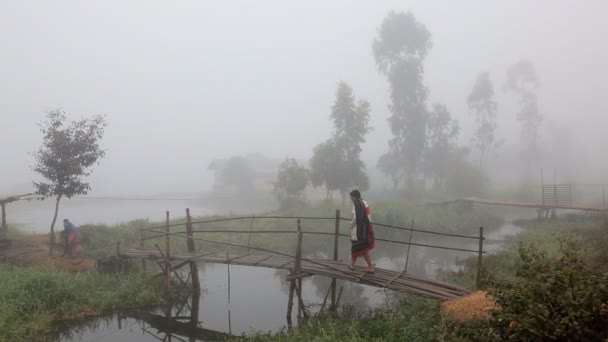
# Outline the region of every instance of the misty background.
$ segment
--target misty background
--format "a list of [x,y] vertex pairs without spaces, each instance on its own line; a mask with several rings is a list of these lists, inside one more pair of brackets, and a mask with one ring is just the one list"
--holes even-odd
[[[389,93],[386,78],[378,73],[370,45],[388,11],[411,11],[431,32],[433,45],[425,61],[424,82],[429,89],[429,103],[443,102],[461,125],[460,144],[470,145],[474,121],[465,102],[479,72],[488,70],[499,102],[497,138],[505,141],[502,146],[487,153],[486,169],[495,187],[520,181],[517,165],[520,151],[517,97],[502,90],[508,66],[523,58],[533,62],[540,80],[538,96],[541,115],[541,166],[550,170],[557,168],[560,180],[576,182],[602,182],[608,169],[608,159],[601,148],[607,143],[608,109],[605,86],[608,69],[606,2],[507,1],[491,2],[481,0],[452,2],[404,1],[353,2],[349,1],[310,1],[304,2],[262,1],[202,2],[122,1],[85,2],[69,1],[0,2],[0,126],[1,192],[29,192],[34,179],[32,154],[42,142],[39,124],[48,110],[62,108],[71,119],[104,113],[109,124],[102,145],[109,151],[91,176],[92,195],[207,191],[213,186],[213,173],[207,168],[214,159],[256,153],[279,160],[288,156],[308,161],[315,145],[328,138],[331,132],[329,116],[337,82],[344,80],[352,86],[356,97],[370,101],[372,130],[361,152],[370,174],[372,189],[392,184],[376,170],[377,159],[388,150]],[[476,160],[476,150],[469,157]]]

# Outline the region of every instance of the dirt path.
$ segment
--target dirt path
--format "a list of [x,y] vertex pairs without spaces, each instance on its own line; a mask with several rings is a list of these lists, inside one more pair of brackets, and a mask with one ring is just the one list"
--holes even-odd
[[24,265],[39,265],[48,264],[66,269],[75,272],[91,269],[95,267],[95,260],[86,258],[72,258],[60,256],[61,251],[55,250],[53,258],[49,256],[49,234],[36,234],[12,239],[10,247],[2,249],[0,249],[0,259],[9,259]]

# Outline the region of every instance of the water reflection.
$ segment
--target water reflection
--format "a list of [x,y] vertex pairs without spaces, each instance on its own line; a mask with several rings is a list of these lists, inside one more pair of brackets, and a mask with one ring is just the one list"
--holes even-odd
[[75,325],[66,325],[58,327],[56,335],[60,341],[131,341],[138,342],[158,340],[171,342],[172,341],[222,341],[233,336],[229,333],[214,330],[203,327],[203,323],[199,321],[200,305],[200,293],[196,293],[185,299],[180,303],[176,303],[166,308],[150,311],[130,311],[118,313],[107,317],[80,322]]

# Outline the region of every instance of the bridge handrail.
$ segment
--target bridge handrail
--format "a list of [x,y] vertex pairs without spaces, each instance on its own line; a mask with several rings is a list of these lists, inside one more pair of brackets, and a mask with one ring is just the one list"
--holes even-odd
[[[264,231],[256,230],[249,231],[243,230],[193,230],[192,233],[225,233],[258,234],[268,233],[277,234],[296,234],[298,231],[286,230],[268,230]],[[431,245],[411,242],[402,241],[380,238],[374,238],[378,241],[407,245],[431,248],[467,252],[478,253],[478,250],[474,250],[452,247]],[[303,234],[312,235],[320,235],[335,236],[335,233],[315,231],[302,231]],[[166,236],[166,233],[157,232],[159,235],[149,236],[142,239],[142,241],[151,239],[160,238]],[[339,237],[349,238],[350,236],[346,234],[338,234]],[[182,231],[180,232],[174,232],[171,234],[186,234],[188,231]],[[254,248],[249,245],[243,247]],[[179,235],[177,236],[184,237],[183,235]],[[487,253],[484,250],[483,253]]]
[[[191,224],[198,224],[222,222],[243,220],[266,219],[291,219],[314,220],[335,220],[335,217],[302,216],[245,216],[222,218],[194,221]],[[373,225],[376,226],[400,230],[404,230],[412,232],[416,232],[435,235],[454,237],[471,239],[475,240],[479,240],[480,236],[474,236],[450,233],[439,232],[430,230],[398,226],[373,221]],[[143,227],[140,229],[154,232],[157,229],[166,229],[167,225],[161,225],[163,226]],[[180,223],[170,224],[169,227],[174,227],[185,226],[186,222]],[[340,217],[340,220],[345,221],[350,221],[349,218]],[[272,231],[264,231],[269,233]],[[245,231],[248,233],[251,231]]]

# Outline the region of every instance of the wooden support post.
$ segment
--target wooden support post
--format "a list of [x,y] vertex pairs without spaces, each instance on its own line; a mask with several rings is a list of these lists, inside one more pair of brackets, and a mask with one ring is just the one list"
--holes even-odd
[[[301,272],[302,244],[303,234],[301,228],[301,220],[297,218],[297,226],[298,238],[296,250],[296,254],[295,269],[294,274],[300,274]],[[304,310],[302,304],[303,303],[302,298],[302,278],[297,278],[297,285],[296,289],[299,300],[298,301],[298,319],[302,318],[301,317],[301,312]]]
[[483,232],[483,227],[479,227],[479,242],[478,263],[477,268],[476,285],[476,289],[480,290],[481,284],[482,262],[483,252],[483,239],[484,241]]
[[6,233],[7,231],[6,214],[6,203],[2,203],[1,205],[2,217],[2,225],[1,227],[3,232]]
[[[295,288],[295,280],[290,281],[290,287],[289,291],[288,300],[287,315],[286,315],[288,327],[291,328],[292,326],[292,317],[293,299]],[[293,274],[293,270],[291,273]]]
[[[188,246],[188,250],[191,254],[195,252],[195,245],[193,237],[193,232],[192,219],[190,213],[190,208],[186,209],[187,225],[187,229],[188,240],[187,242]],[[196,292],[200,292],[201,289],[200,284],[200,280],[198,270],[198,264],[194,261],[190,261],[190,267],[192,282],[193,290]]]
[[[340,224],[340,210],[336,210],[335,221],[335,228],[334,243],[333,260],[336,261],[338,260],[339,234]],[[331,300],[330,311],[334,311],[336,304],[336,279],[332,277],[331,284]]]
[[[145,236],[145,232],[142,225],[141,227],[140,225],[140,249],[144,250],[143,249],[145,248],[144,243]],[[145,273],[146,269],[146,262],[145,258],[142,258],[142,269]]]
[[411,228],[408,240],[408,244],[407,248],[405,265],[404,268],[403,272],[406,273],[407,273],[407,271],[409,260],[410,251],[413,233],[414,233],[414,220],[412,220],[411,223]]
[[231,298],[231,291],[230,272],[230,264],[229,253],[227,250],[226,254],[228,278],[227,277],[228,283],[228,303],[230,306]]
[[170,212],[166,210],[166,225],[165,229],[166,233],[166,250],[165,254],[166,262],[165,266],[167,281],[167,287],[170,288],[171,280],[171,274],[170,253]]
[[[252,229],[255,217],[256,216],[252,216],[249,229],[248,246],[252,246],[251,245],[251,243]],[[250,255],[250,248],[248,247],[247,254]]]

